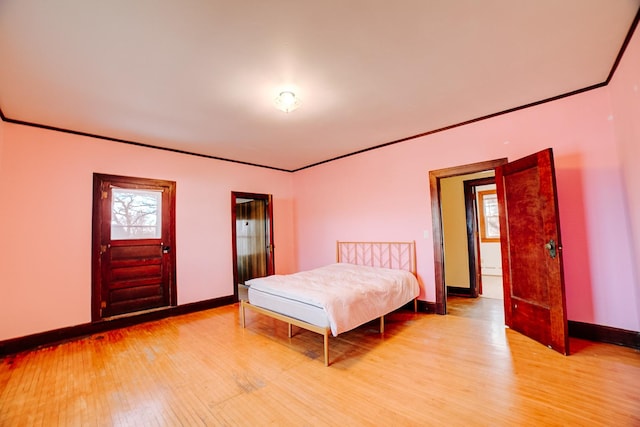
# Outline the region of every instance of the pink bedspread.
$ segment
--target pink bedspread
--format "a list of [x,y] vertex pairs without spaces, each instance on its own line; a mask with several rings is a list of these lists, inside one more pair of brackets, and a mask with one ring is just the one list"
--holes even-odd
[[327,314],[332,334],[336,336],[388,313],[411,301],[419,295],[419,284],[412,272],[342,263],[338,263],[289,275],[276,275],[249,280],[246,284],[260,291],[299,301],[322,308]]

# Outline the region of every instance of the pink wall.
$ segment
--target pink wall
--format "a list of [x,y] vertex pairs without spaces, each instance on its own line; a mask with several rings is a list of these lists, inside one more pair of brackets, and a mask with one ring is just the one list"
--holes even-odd
[[291,222],[293,218],[292,174],[282,172],[117,143],[6,123],[1,123],[0,132],[4,129],[4,139],[0,139],[0,237],[0,295],[0,340],[90,322],[92,176],[93,172],[173,180],[177,182],[177,269],[178,303],[184,304],[233,294],[231,243],[231,191],[240,191],[273,194],[276,244],[276,269],[280,272],[292,272],[295,264]]
[[435,301],[428,171],[502,157],[513,160],[551,146],[556,160],[569,319],[636,331],[640,330],[640,292],[638,283],[640,259],[640,172],[636,164],[640,156],[639,102],[640,40],[636,35],[608,87],[322,165],[292,174],[122,144],[0,122],[0,340],[89,322],[91,286],[90,268],[92,176],[93,172],[175,180],[177,184],[177,245],[178,303],[183,304],[232,294],[231,225],[230,191],[241,191],[274,194],[276,272],[286,273],[335,261],[335,240],[416,240],[422,300]]
[[[4,129],[5,123],[0,120],[0,172],[2,169],[3,160],[4,136]],[[0,198],[2,194],[3,193],[0,193]]]
[[295,173],[295,220],[299,269],[306,269],[334,261],[335,240],[413,240],[417,241],[418,273],[423,289],[420,299],[435,301],[434,275],[428,171],[504,157],[513,160],[552,146],[555,156],[563,241],[568,312],[568,319],[639,331],[638,307],[630,296],[634,291],[634,273],[623,182],[613,131],[608,90],[603,88],[578,95],[343,159]]
[[[624,192],[626,197],[630,226],[633,238],[635,253],[634,265],[640,266],[640,170],[638,163],[640,159],[640,30],[636,29],[634,37],[628,46],[617,70],[609,86],[611,94],[616,141],[618,145],[622,166],[624,182]],[[636,285],[635,292],[636,305],[640,308],[640,267],[636,271],[635,281]]]

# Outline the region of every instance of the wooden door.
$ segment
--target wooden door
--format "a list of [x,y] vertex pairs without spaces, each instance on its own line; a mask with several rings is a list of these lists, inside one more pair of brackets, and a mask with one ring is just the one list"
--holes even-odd
[[93,303],[92,316],[94,321],[113,316],[168,306],[176,304],[175,267],[175,182],[167,181],[94,174],[93,289]]
[[274,275],[273,213],[272,198],[271,194],[261,194],[237,192],[232,192],[232,243],[234,282],[235,295],[238,296],[238,286],[243,285],[245,281],[253,278]]
[[553,156],[551,148],[495,168],[495,173],[499,207],[504,288],[505,321],[507,326],[532,338],[563,354],[569,353],[561,244]]

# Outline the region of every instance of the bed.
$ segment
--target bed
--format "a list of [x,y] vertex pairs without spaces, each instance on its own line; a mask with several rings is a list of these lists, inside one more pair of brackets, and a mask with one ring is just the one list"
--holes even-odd
[[336,336],[375,319],[380,319],[380,332],[384,333],[384,316],[413,301],[413,309],[417,312],[417,297],[420,291],[416,275],[415,242],[346,242],[338,241],[336,249],[336,263],[310,270],[288,275],[276,275],[253,279],[246,282],[248,288],[248,301],[241,301],[241,325],[246,328],[246,309],[286,322],[288,326],[288,336],[292,338],[292,324],[324,336],[324,365],[329,366],[329,334]]

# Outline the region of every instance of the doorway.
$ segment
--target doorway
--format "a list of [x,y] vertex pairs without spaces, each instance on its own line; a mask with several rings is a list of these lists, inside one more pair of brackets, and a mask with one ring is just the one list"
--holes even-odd
[[[447,184],[444,179],[448,178],[465,176],[493,170],[496,167],[507,163],[507,158],[488,161],[431,171],[429,173],[432,216],[434,249],[434,259],[435,281],[436,298],[435,311],[438,314],[447,314],[447,291],[445,277],[445,251],[444,244],[442,186]],[[462,271],[468,279],[469,266]],[[468,249],[463,250],[464,256],[468,259]]]
[[440,185],[444,256],[444,278],[447,289],[447,295],[455,295],[477,298],[482,289],[481,262],[481,245],[478,222],[481,215],[477,212],[476,187],[480,185],[493,182],[493,170],[450,177],[441,179]]
[[[487,171],[484,175],[491,175],[477,179],[477,174],[469,175],[463,175],[464,198],[465,222],[468,254],[469,286],[463,294],[472,297],[480,297],[498,299],[503,299],[502,266],[500,239],[499,214],[494,171]],[[447,256],[445,252],[445,280],[447,268]],[[447,246],[446,240],[447,231],[445,226],[445,249]],[[448,295],[454,294],[448,286]],[[447,194],[442,194],[444,199]]]
[[504,298],[503,302],[505,325],[563,354],[569,354],[569,347],[560,232],[554,162],[552,149],[548,148],[512,162],[502,159],[429,172],[432,207],[436,296],[436,313],[447,314],[447,296],[443,232],[442,193],[442,179],[485,170],[494,169],[496,186],[502,261]]
[[244,282],[254,278],[274,275],[273,215],[272,196],[268,194],[262,194],[238,192],[232,192],[232,241],[234,288],[234,296],[236,300],[247,299],[247,287]]
[[[503,287],[502,270],[501,243],[499,221],[499,213],[495,181],[495,177],[465,182],[465,193],[469,193],[467,197],[467,216],[472,212],[474,216],[471,220],[476,228],[473,236],[469,235],[469,257],[475,259],[475,294],[481,297],[502,300],[504,291]],[[474,246],[470,243],[473,237]],[[469,205],[472,200],[473,206]]]
[[447,314],[460,317],[466,317],[485,321],[498,328],[504,325],[503,290],[498,211],[494,170],[445,178],[441,182],[441,191],[443,228]]
[[177,304],[176,290],[175,209],[175,182],[170,181],[99,174],[94,174],[93,185],[92,298],[92,320],[97,321],[116,316],[127,315]]

